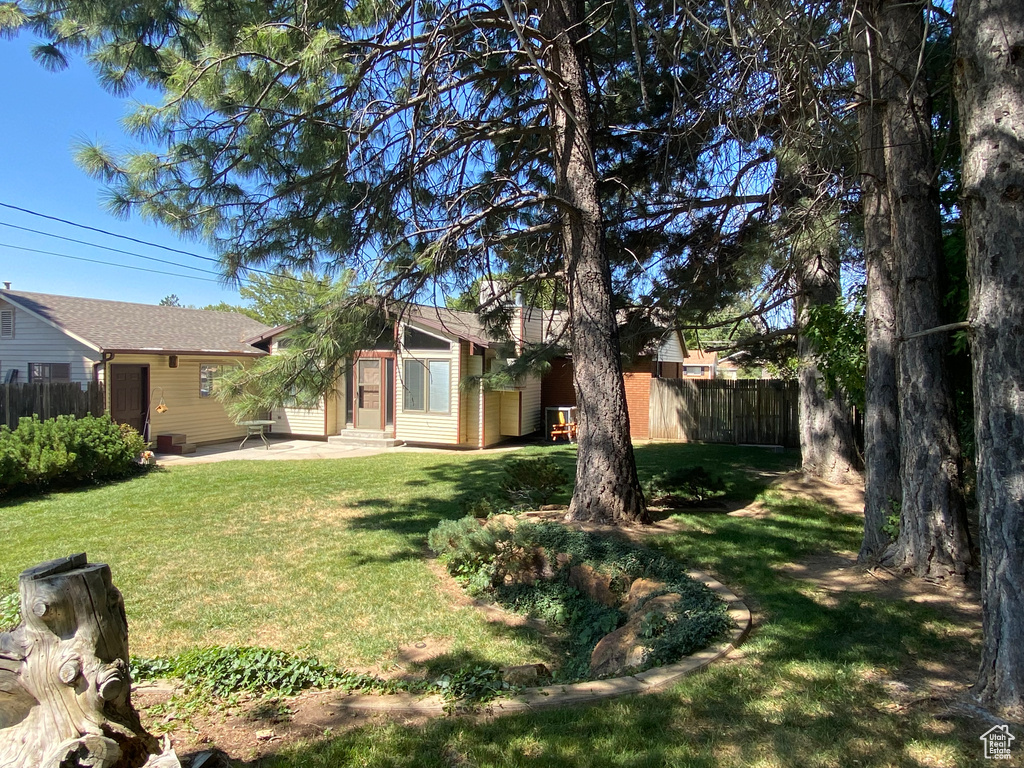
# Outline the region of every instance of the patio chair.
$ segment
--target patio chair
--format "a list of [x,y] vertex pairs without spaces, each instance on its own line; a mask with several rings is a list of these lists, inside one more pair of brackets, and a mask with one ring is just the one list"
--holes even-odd
[[556,420],[551,429],[550,435],[552,442],[564,437],[570,442],[575,442],[577,433],[577,425],[575,421],[571,421],[570,418],[565,411],[559,410],[556,415]]

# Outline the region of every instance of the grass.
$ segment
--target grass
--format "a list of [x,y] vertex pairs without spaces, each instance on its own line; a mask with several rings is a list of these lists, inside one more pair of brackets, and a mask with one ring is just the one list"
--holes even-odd
[[0,594],[14,588],[19,570],[41,561],[80,551],[112,567],[115,583],[125,593],[133,654],[144,656],[171,654],[208,643],[268,646],[319,657],[324,662],[357,668],[389,663],[399,646],[428,637],[450,641],[452,658],[480,656],[483,663],[514,664],[543,658],[548,649],[532,631],[487,623],[474,608],[453,605],[453,597],[439,588],[425,549],[426,532],[443,518],[461,516],[464,502],[495,486],[495,460],[472,455],[415,453],[336,461],[228,463],[173,468],[120,484],[9,503],[4,507],[5,545],[0,571]]
[[[292,748],[264,763],[270,768],[330,766],[603,768],[775,766],[849,768],[984,765],[978,737],[989,725],[944,712],[941,704],[893,701],[886,684],[933,672],[954,659],[974,658],[979,641],[978,633],[930,606],[864,593],[825,595],[812,583],[783,574],[780,567],[819,552],[858,548],[862,521],[817,504],[767,492],[760,499],[770,515],[759,519],[698,512],[679,516],[683,529],[658,540],[664,552],[717,574],[754,607],[760,624],[744,646],[741,658],[718,664],[661,694],[623,699],[588,707],[493,718],[446,718],[421,725],[375,724]],[[11,585],[21,567],[79,549],[113,565],[115,582],[126,592],[134,653],[153,654],[209,642],[247,642],[315,652],[327,661],[373,660],[420,636],[446,637],[469,654],[502,662],[541,653],[534,639],[507,628],[488,626],[438,592],[421,545],[437,519],[461,515],[460,502],[495,488],[499,457],[468,454],[408,454],[344,461],[210,465],[176,469],[119,485],[21,502],[5,507],[5,556],[0,567],[0,587]],[[680,465],[700,464],[726,478],[730,496],[753,497],[765,485],[756,473],[789,469],[794,456],[753,449],[651,444],[636,448],[643,478]],[[571,448],[543,449],[571,467]]]

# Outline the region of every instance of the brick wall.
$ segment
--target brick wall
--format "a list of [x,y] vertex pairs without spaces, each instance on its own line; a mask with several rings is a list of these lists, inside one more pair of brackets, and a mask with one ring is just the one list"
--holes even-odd
[[638,358],[633,364],[624,370],[624,381],[627,405],[629,416],[631,437],[635,439],[647,439],[649,435],[649,412],[651,369],[651,362],[649,358]]
[[[649,435],[649,408],[651,369],[651,362],[649,358],[640,358],[623,372],[630,423],[631,437],[638,439],[647,439]],[[573,372],[571,361],[565,358],[556,358],[552,362],[550,371],[544,377],[542,383],[542,408],[561,406],[576,406],[576,400],[572,376]]]

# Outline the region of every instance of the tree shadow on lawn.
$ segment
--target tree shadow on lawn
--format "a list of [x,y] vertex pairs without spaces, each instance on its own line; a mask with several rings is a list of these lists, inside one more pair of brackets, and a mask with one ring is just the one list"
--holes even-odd
[[[424,467],[420,470],[426,477],[400,481],[404,487],[444,487],[449,490],[442,496],[426,494],[398,502],[385,498],[370,498],[357,501],[352,505],[367,512],[348,524],[354,529],[371,530],[385,529],[422,542],[428,532],[442,520],[463,517],[474,504],[486,498],[493,500],[496,510],[508,503],[501,499],[500,487],[505,461],[517,458],[551,458],[564,470],[569,480],[567,488],[552,499],[553,504],[567,503],[571,497],[576,461],[575,447],[526,447],[509,455],[505,460],[495,460],[491,455],[459,462],[446,462]],[[762,449],[727,446],[667,443],[641,445],[635,449],[640,480],[647,480],[657,474],[684,466],[702,465],[725,479],[728,499],[738,502],[752,501],[770,480],[756,475],[761,471],[773,472],[791,470],[796,463],[792,454],[775,454]]]
[[259,764],[274,767],[355,764],[377,767],[456,765],[633,768],[640,766],[737,766],[759,764],[789,766],[963,766],[984,764],[977,738],[990,724],[969,718],[949,707],[949,698],[964,691],[957,683],[914,700],[895,700],[891,687],[904,679],[944,674],[943,669],[974,670],[981,636],[977,629],[930,606],[869,593],[821,593],[814,583],[779,572],[780,566],[824,549],[856,549],[861,523],[855,516],[826,512],[818,505],[798,500],[774,500],[768,517],[755,519],[698,514],[701,530],[684,530],[649,542],[665,553],[713,571],[759,610],[758,624],[739,655],[682,681],[667,692],[560,710],[487,718],[449,718],[414,727],[390,724],[363,727],[337,737],[294,748]]
[[350,550],[342,555],[346,558],[346,565],[350,566],[359,567],[374,564],[390,564],[415,560],[420,560],[425,556],[422,550],[403,549],[384,555],[376,553],[370,553],[360,550]]
[[858,597],[833,608],[824,607],[781,585],[766,596],[776,610],[769,624],[751,639],[742,659],[721,663],[680,683],[669,692],[565,709],[495,718],[458,718],[433,721],[417,728],[382,724],[290,750],[260,764],[277,767],[314,765],[419,766],[528,766],[632,768],[636,766],[723,766],[760,764],[790,766],[880,766],[967,765],[980,756],[975,741],[984,728],[963,718],[936,718],[929,708],[895,708],[879,677],[879,671],[907,663],[906,638],[911,638],[924,659],[945,653],[950,640],[927,628],[932,613],[920,607],[907,610]]
[[0,510],[13,509],[25,503],[50,500],[57,496],[73,498],[78,495],[94,491],[101,488],[114,488],[149,478],[158,477],[167,473],[167,469],[159,466],[154,466],[123,477],[104,480],[100,482],[83,482],[78,484],[63,486],[58,486],[42,489],[20,489],[0,491]]
[[[411,662],[406,666],[412,675],[430,680],[435,679],[443,675],[475,669],[500,670],[504,665],[476,650],[464,650],[446,652],[420,662]],[[536,647],[543,647],[545,639],[539,631],[526,625],[510,625],[497,622],[487,622],[487,633],[496,638],[522,640]],[[551,656],[544,658],[538,657],[535,662],[550,664]]]

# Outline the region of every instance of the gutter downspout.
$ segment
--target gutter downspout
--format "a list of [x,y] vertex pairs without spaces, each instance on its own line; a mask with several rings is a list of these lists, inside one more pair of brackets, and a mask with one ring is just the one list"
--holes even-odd
[[102,366],[104,370],[104,375],[103,380],[105,389],[103,394],[104,398],[103,406],[105,413],[109,414],[110,410],[109,393],[109,389],[105,386],[109,379],[106,368],[107,363],[115,358],[115,353],[101,352],[101,359],[93,364],[93,384],[99,386],[99,371]]
[[[101,352],[101,359],[98,361],[93,363],[93,382],[99,384],[99,368],[115,358],[115,353]],[[106,375],[104,377],[104,384],[106,381]]]

